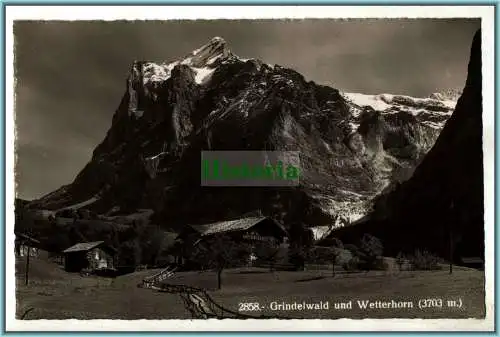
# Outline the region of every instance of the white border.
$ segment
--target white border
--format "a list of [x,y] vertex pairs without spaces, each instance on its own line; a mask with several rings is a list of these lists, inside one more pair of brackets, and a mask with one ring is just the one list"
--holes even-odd
[[[494,6],[268,6],[180,6],[78,6],[6,6],[6,97],[6,243],[6,331],[21,331],[73,331],[444,331],[494,331],[494,134],[494,79],[489,74],[494,74]],[[368,18],[431,18],[474,17],[482,19],[483,95],[483,125],[485,228],[486,264],[485,268],[487,316],[485,320],[467,319],[463,320],[375,319],[352,320],[348,319],[330,320],[220,320],[167,320],[142,320],[132,321],[102,320],[80,321],[76,320],[22,321],[15,319],[15,292],[13,244],[14,240],[14,150],[14,91],[13,48],[13,20],[122,20],[211,19],[334,18]]]

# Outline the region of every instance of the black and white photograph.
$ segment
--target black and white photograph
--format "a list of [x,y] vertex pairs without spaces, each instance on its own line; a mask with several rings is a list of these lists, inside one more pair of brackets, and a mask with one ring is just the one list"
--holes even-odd
[[[400,8],[400,18],[387,6],[358,15],[354,6],[345,16],[333,6],[310,9],[324,14],[318,17],[296,7],[303,17],[281,15],[244,18],[245,7],[233,10],[241,16],[223,15],[225,7],[198,9],[198,19],[176,16],[175,7],[162,7],[171,17],[140,18],[140,10],[135,17],[98,17],[114,10],[89,6],[81,19],[71,6],[61,18],[12,15],[10,31],[12,48],[7,64],[12,70],[6,98],[12,102],[10,138],[11,175],[6,178],[13,191],[6,195],[8,222],[6,229],[7,287],[17,328],[41,321],[50,331],[52,322],[70,319],[89,324],[94,320],[106,320],[117,325],[136,322],[132,331],[146,330],[143,320],[160,321],[164,330],[177,330],[199,321],[238,330],[265,330],[266,321],[277,327],[297,322],[297,330],[362,329],[363,321],[414,322],[413,329],[459,329],[493,330],[493,157],[494,153],[493,66],[493,7],[473,7],[420,11],[412,7]],[[63,321],[58,323],[63,330],[75,328]],[[219,18],[208,15],[219,10]]]

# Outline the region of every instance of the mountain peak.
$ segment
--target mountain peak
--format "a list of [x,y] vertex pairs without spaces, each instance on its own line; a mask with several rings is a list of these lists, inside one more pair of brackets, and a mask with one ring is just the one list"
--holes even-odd
[[190,65],[196,67],[200,68],[213,65],[219,60],[232,56],[231,52],[227,46],[227,42],[221,37],[216,36],[212,38],[209,42],[199,48],[195,50],[185,58],[181,63]]
[[460,89],[455,88],[451,89],[445,90],[438,92],[432,93],[428,98],[442,100],[454,101],[456,102],[461,95],[462,94],[462,90]]
[[219,43],[226,44],[226,43],[225,39],[219,36],[216,36],[212,38],[209,43],[211,44],[215,44]]
[[234,56],[228,48],[226,41],[222,38],[217,36],[212,38],[209,42],[182,58],[169,62],[158,63],[147,61],[134,61],[132,67],[131,72],[127,80],[127,89],[130,96],[128,114],[134,113],[137,117],[141,117],[143,112],[140,102],[145,96],[152,96],[155,101],[157,97],[156,90],[166,81],[170,78],[174,68],[183,66],[191,69],[196,84],[201,85],[207,81],[220,63]]
[[175,61],[158,63],[147,61],[133,61],[132,70],[128,80],[128,87],[131,87],[131,82],[141,82],[146,86],[152,85],[154,86],[170,78],[171,72],[176,66],[184,65],[190,67],[196,74],[196,80],[198,84],[201,84],[207,76],[212,73],[215,68],[222,62],[234,56],[227,46],[226,41],[222,38],[217,36],[212,38],[208,43],[193,51],[186,56]]

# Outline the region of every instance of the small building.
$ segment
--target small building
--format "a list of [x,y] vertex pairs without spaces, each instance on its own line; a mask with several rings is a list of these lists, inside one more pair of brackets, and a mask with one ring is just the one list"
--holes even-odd
[[15,255],[18,257],[30,256],[31,257],[37,257],[39,253],[39,249],[40,241],[37,240],[29,236],[22,233],[16,233],[15,244]]
[[249,256],[249,263],[254,263],[255,259],[252,248],[260,243],[265,243],[277,247],[284,242],[287,236],[287,232],[281,224],[272,218],[264,216],[251,216],[242,218],[199,225],[187,225],[176,239],[179,242],[177,255],[178,259],[178,264],[182,264],[189,269],[196,264],[195,261],[190,260],[189,256],[194,250],[197,245],[204,242],[214,236],[220,235],[224,235],[235,241],[250,244],[252,251]]
[[242,241],[251,243],[262,242],[270,242],[278,245],[283,242],[287,234],[285,228],[275,220],[271,218],[263,216],[259,216],[255,217],[250,217],[233,220],[222,221],[208,224],[198,225],[190,225],[188,231],[191,231],[191,234],[200,239],[219,234],[224,234],[229,236],[236,241]]
[[48,252],[47,255],[47,259],[52,262],[62,266],[64,265],[64,254],[60,252]]
[[462,257],[460,260],[462,266],[482,270],[484,270],[484,261],[482,258],[478,257]]
[[78,243],[70,247],[63,251],[65,270],[69,272],[78,272],[85,271],[94,272],[98,270],[111,270],[115,269],[115,261],[116,250],[112,247],[104,244],[104,241],[92,242]]

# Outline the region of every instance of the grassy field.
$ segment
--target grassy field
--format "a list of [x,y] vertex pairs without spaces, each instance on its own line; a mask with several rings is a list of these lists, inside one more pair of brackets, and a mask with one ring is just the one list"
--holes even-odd
[[[216,290],[217,280],[214,272],[181,272],[166,281],[170,284],[183,284],[207,289],[212,298],[219,304],[230,310],[238,311],[239,304],[244,302],[259,303],[261,310],[244,314],[262,314],[288,318],[413,318],[449,318],[484,317],[484,272],[456,267],[451,276],[446,271],[390,273],[374,272],[331,276],[331,271],[272,272],[257,268],[227,269],[222,276],[222,290]],[[17,314],[19,319],[24,313],[24,319],[65,319],[69,318],[92,319],[191,319],[179,295],[160,292],[136,287],[143,278],[158,270],[147,270],[111,279],[92,277],[83,277],[65,272],[58,266],[46,261],[32,259],[29,285],[25,287],[23,279],[23,262],[19,261],[17,269]],[[304,301],[308,303],[319,301],[328,302],[329,310],[309,310],[297,311],[271,310],[271,302],[290,303]],[[415,307],[404,309],[359,309],[357,300],[377,300],[412,301]],[[442,308],[419,309],[418,301],[426,298],[440,298],[445,302]],[[352,309],[335,309],[334,303],[352,301]],[[446,306],[447,300],[462,301],[462,308]]]

